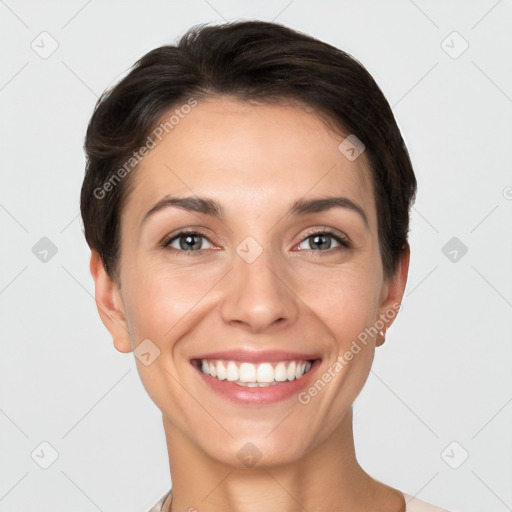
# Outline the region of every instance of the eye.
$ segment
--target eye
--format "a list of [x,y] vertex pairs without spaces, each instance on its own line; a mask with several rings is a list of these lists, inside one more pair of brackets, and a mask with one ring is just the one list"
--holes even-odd
[[[349,248],[350,246],[349,240],[340,235],[335,234],[329,231],[320,231],[309,234],[299,245],[298,250],[313,250],[317,252],[324,252],[331,249],[339,247],[345,248]],[[302,245],[306,244],[306,246]]]
[[[214,248],[214,246],[204,234],[196,231],[183,231],[163,241],[162,246],[167,249],[177,252],[184,252],[191,253]],[[311,233],[299,244],[298,250],[312,250],[316,252],[325,252],[330,250],[339,248],[338,250],[351,247],[348,239],[340,234],[335,234],[329,231],[324,230]]]
[[[175,251],[191,252],[195,252],[206,249],[211,249],[213,246],[206,236],[198,232],[187,232],[183,231],[172,237],[164,241],[162,245],[166,248],[169,248]],[[203,239],[206,240],[210,247],[204,247]]]

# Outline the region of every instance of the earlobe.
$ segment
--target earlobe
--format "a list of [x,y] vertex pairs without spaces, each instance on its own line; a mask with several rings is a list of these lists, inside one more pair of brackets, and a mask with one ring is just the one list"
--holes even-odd
[[106,271],[102,260],[97,251],[91,250],[90,271],[95,284],[95,298],[97,307],[101,320],[112,336],[115,348],[120,352],[127,353],[133,350],[131,345],[125,313],[124,307],[118,286]]
[[386,330],[391,326],[395,319],[400,308],[407,281],[410,257],[410,249],[408,243],[404,247],[403,252],[397,265],[394,275],[388,279],[383,288],[383,295],[379,312],[379,317],[385,322],[385,326],[382,330],[382,334],[380,338],[377,342],[377,346],[381,346],[384,342]]

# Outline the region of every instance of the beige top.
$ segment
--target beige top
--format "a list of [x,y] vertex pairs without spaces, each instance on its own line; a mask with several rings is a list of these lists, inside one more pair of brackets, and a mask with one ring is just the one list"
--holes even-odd
[[[403,493],[406,503],[406,512],[448,512],[447,510],[429,504],[416,498],[413,496],[406,493]],[[150,510],[149,512],[162,512],[162,508],[163,504],[172,490],[169,490]]]

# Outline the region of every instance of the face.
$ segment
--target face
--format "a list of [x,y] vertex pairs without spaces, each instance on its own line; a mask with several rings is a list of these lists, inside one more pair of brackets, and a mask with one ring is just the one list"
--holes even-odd
[[[378,241],[377,220],[372,184],[364,153],[353,161],[337,148],[345,137],[330,131],[313,111],[295,106],[252,105],[225,97],[200,101],[144,159],[134,175],[133,189],[122,209],[121,224],[120,288],[94,270],[98,296],[112,314],[101,313],[119,351],[132,351],[144,340],[147,365],[136,359],[141,381],[167,422],[211,458],[240,467],[239,450],[249,441],[258,448],[268,464],[295,462],[336,433],[369,374],[376,344],[375,323],[386,315],[386,328],[393,320],[388,311],[401,300],[408,268],[404,262],[393,279],[384,279]],[[214,376],[201,372],[203,358],[212,363]],[[252,381],[271,380],[262,386],[236,384],[231,380]]]

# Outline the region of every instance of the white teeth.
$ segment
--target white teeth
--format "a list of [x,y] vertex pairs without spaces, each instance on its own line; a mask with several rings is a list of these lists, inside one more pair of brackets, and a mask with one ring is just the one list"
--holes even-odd
[[242,382],[256,382],[257,369],[253,364],[247,363],[241,363],[238,370],[239,374],[239,380]]
[[269,383],[249,382],[245,383],[240,381],[236,381],[235,384],[246,387],[267,387],[275,385],[279,384],[276,382]]
[[289,365],[287,371],[288,380],[292,381],[293,380],[296,378],[296,365],[295,361],[292,361]]
[[237,381],[239,378],[239,374],[238,369],[236,365],[233,361],[230,361],[227,366],[226,373],[226,379],[229,381]]
[[284,362],[279,362],[276,366],[274,370],[274,377],[276,381],[281,382],[288,380],[287,371],[286,366]]
[[217,373],[216,377],[220,380],[225,380],[226,378],[226,371],[225,367],[222,363],[221,361],[217,361],[216,368],[216,373]]
[[264,387],[282,382],[295,380],[300,378],[311,369],[312,365],[310,361],[282,361],[275,364],[268,362],[261,363],[257,365],[247,362],[238,363],[234,361],[212,360],[201,360],[201,368],[202,372],[220,380],[226,380],[247,387]]
[[301,362],[301,363],[297,365],[296,372],[295,377],[296,375],[296,379],[300,378],[304,373],[305,365],[306,367],[306,362]]
[[256,380],[260,383],[270,383],[274,381],[274,369],[270,363],[263,363],[257,366],[257,376]]

